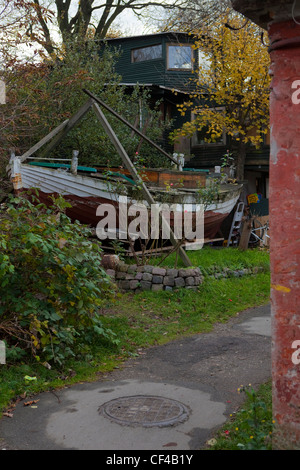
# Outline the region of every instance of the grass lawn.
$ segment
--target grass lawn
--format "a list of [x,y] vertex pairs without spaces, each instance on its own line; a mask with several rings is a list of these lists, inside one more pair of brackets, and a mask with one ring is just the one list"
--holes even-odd
[[[198,266],[203,270],[215,269],[220,270],[227,268],[234,270],[259,266],[269,270],[269,254],[267,250],[257,249],[241,251],[236,248],[230,247],[226,248],[212,247],[206,245],[200,250],[191,250],[187,252],[193,266]],[[166,267],[174,267],[177,263],[177,267],[183,267],[182,260],[174,253],[170,254],[159,257],[149,256],[148,264],[158,265]],[[126,259],[128,262],[135,263],[134,257]]]
[[[114,332],[119,340],[119,345],[111,345],[102,339],[100,344],[94,344],[92,348],[86,351],[84,359],[78,357],[61,367],[52,365],[51,369],[40,363],[12,357],[7,364],[0,366],[0,412],[12,405],[16,399],[46,390],[50,390],[83,381],[94,381],[113,368],[119,367],[126,358],[140,353],[142,349],[154,345],[162,344],[174,339],[211,330],[216,322],[224,322],[244,309],[268,303],[270,290],[270,276],[268,268],[268,252],[256,250],[240,251],[236,249],[218,249],[206,248],[198,252],[190,252],[193,265],[213,271],[218,268],[240,269],[257,266],[263,268],[263,272],[253,275],[216,279],[210,275],[204,276],[204,282],[197,291],[181,289],[175,291],[143,292],[136,294],[118,294],[114,300],[103,307],[103,324]],[[162,261],[162,266],[174,266],[174,258]]]
[[209,331],[216,322],[223,322],[245,309],[267,303],[269,299],[269,273],[262,273],[255,276],[249,276],[241,278],[226,278],[218,280],[213,278],[205,279],[198,292],[183,289],[171,292],[167,291],[154,292],[148,291],[137,294],[124,294],[104,311],[104,318],[105,324],[122,337],[123,342],[128,339],[127,343],[123,346],[127,351],[132,349],[132,342],[142,347],[155,344],[161,344],[184,335],[189,335]]

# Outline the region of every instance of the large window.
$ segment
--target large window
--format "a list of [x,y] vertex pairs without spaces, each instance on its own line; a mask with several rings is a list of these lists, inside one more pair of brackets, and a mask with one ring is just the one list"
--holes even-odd
[[156,44],[158,45],[154,45],[141,48],[135,49],[132,50],[132,57],[131,59],[133,63],[138,62],[147,61],[155,59],[158,59],[162,58],[162,44]]
[[192,70],[192,49],[190,45],[169,44],[167,48],[167,68],[170,70]]

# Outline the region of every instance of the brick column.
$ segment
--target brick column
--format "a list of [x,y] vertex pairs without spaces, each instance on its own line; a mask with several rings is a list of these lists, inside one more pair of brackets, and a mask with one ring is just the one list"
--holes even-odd
[[279,449],[300,449],[300,27],[292,20],[270,25],[269,29],[272,84],[271,85],[270,110],[271,140],[270,171],[270,225],[271,247],[271,295],[272,317],[272,340],[273,414],[276,423],[273,439],[273,447]]

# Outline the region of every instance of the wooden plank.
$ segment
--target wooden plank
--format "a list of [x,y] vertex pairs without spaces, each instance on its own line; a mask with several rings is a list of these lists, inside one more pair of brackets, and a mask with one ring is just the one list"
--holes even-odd
[[84,116],[91,108],[93,102],[92,100],[88,100],[72,117],[68,120],[66,125],[62,130],[44,150],[41,154],[41,157],[44,157],[48,155],[63,139],[71,129],[75,127]]
[[174,188],[183,189],[198,189],[201,187],[205,187],[206,183],[206,174],[199,174],[189,173],[182,171],[167,170],[159,173],[159,179],[158,184],[164,188],[166,184],[171,183],[174,185]]
[[196,239],[191,242],[183,242],[183,248],[190,250],[197,249],[197,248],[193,248],[196,247],[199,243],[200,247],[199,249],[203,248],[202,247],[201,245],[220,241],[224,241],[224,238],[216,238],[210,239],[206,238],[204,239]]
[[[147,187],[137,172],[137,171],[120,142],[97,103],[93,103],[93,107],[96,115],[121,158],[124,164],[130,173],[134,181],[140,185],[144,196],[149,205],[156,203],[149,191]],[[164,217],[163,218],[160,211],[161,220],[163,228],[167,229],[170,236],[170,240],[173,246],[177,246],[178,242],[175,238],[174,234],[171,229]],[[189,258],[181,246],[178,249],[181,258],[185,266],[192,266],[191,262]]]
[[137,255],[137,256],[150,254],[159,256],[162,252],[165,252],[173,250],[174,247],[172,246],[167,246],[169,247],[152,248],[147,250],[141,251],[136,251],[134,254],[130,249],[128,252],[128,256],[131,257]]
[[154,204],[155,202],[151,195],[146,186],[141,179],[135,167],[129,158],[125,150],[121,144],[118,138],[111,127],[102,111],[96,102],[95,104],[94,102],[93,107],[96,115],[114,146],[116,150],[121,158],[124,164],[130,173],[133,179],[136,183],[141,184],[142,190],[145,198],[149,204]]
[[[44,162],[38,162],[35,161],[33,162],[28,163],[33,166],[47,167],[50,168],[66,168],[70,169],[71,168],[71,164],[58,163]],[[94,168],[90,167],[79,166],[77,168],[79,171],[92,172],[90,173],[97,172],[98,171]]]
[[66,120],[54,129],[46,136],[37,143],[27,151],[20,157],[21,162],[23,162],[24,161],[38,150],[50,140],[64,128],[67,124],[69,120]]
[[184,248],[189,251],[198,250],[202,249],[204,244],[204,240],[202,240],[198,239],[200,240],[195,240],[192,242],[188,242],[183,245]]
[[211,239],[205,238],[204,240],[196,239],[191,242],[184,242],[183,244],[184,248],[186,246],[191,246],[195,243],[203,242],[201,243],[205,244],[220,241],[224,241],[224,238],[217,238]]
[[243,251],[247,249],[248,247],[251,232],[252,222],[253,218],[249,218],[251,219],[246,220],[243,224],[240,241],[238,246],[239,250]]
[[27,159],[36,160],[40,161],[41,160],[47,160],[45,161],[49,162],[49,160],[54,161],[64,161],[64,162],[68,161],[72,161],[72,159],[60,158],[41,158],[37,156],[38,157],[27,157]]

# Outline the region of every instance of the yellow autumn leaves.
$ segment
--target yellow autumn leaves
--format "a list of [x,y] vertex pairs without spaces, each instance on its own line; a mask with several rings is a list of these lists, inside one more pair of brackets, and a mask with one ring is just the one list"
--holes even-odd
[[195,46],[199,53],[199,66],[194,75],[194,83],[195,91],[190,95],[190,99],[178,107],[181,115],[186,115],[189,110],[192,114],[192,120],[184,124],[182,128],[178,131],[178,135],[186,135],[191,136],[197,130],[206,129],[208,142],[222,135],[224,131],[238,141],[249,142],[257,146],[262,142],[263,134],[267,133],[269,125],[269,93],[270,79],[268,70],[270,61],[267,48],[261,38],[261,32],[257,26],[250,22],[245,25],[245,21],[239,15],[229,17],[228,22],[234,30],[227,27],[224,22],[216,23],[213,29],[199,31]]

